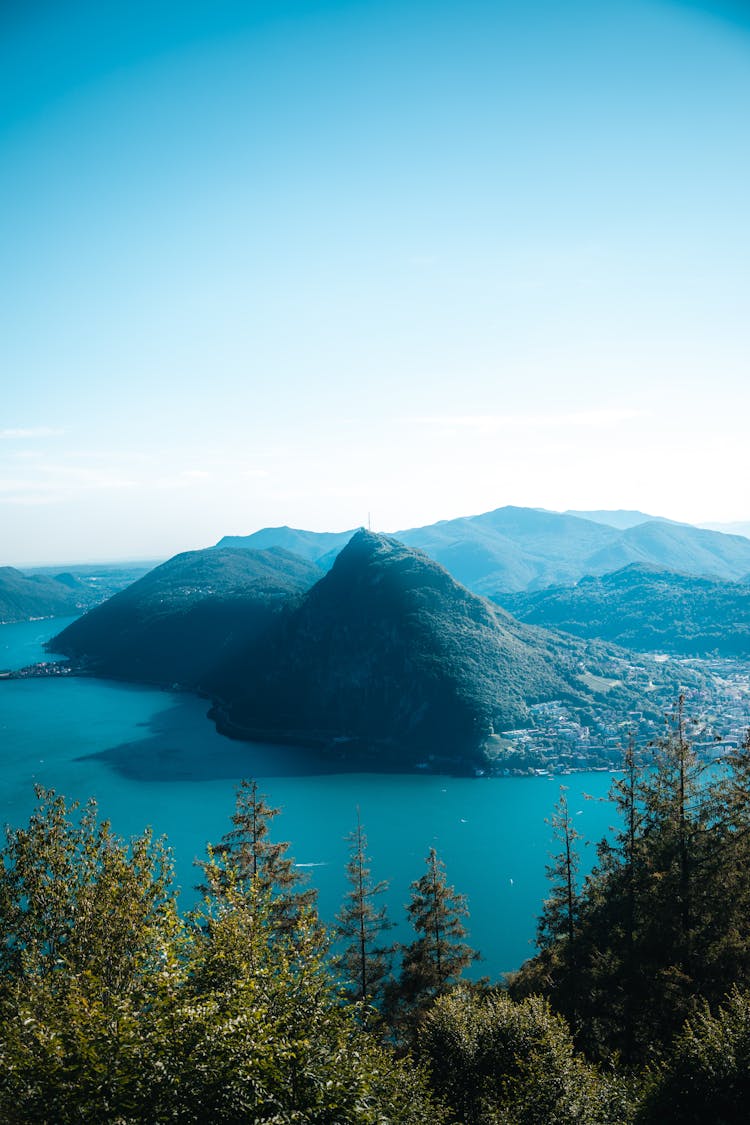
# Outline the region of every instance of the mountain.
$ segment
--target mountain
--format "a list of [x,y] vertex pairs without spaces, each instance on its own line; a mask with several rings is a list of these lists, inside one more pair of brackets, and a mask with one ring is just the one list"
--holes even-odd
[[[475,593],[487,595],[571,584],[583,577],[615,571],[631,563],[645,563],[669,570],[731,581],[742,579],[750,572],[750,540],[664,520],[651,519],[623,528],[571,514],[508,506],[476,516],[460,518],[394,533],[397,540],[425,552]],[[309,558],[314,557],[322,569],[328,569],[351,532],[333,535],[280,528],[263,530],[234,543],[254,541],[282,546],[301,541]],[[624,513],[623,518],[635,517],[636,513]]]
[[96,598],[92,590],[72,575],[65,573],[54,575],[28,575],[12,567],[0,567],[0,623],[8,623],[44,617],[73,615],[93,604]]
[[538,509],[519,508],[510,506],[476,516],[441,522],[433,525],[396,533],[400,540],[423,551],[447,568],[453,576],[476,593],[488,594],[498,590],[516,590],[548,585],[565,577],[577,576],[581,559],[602,550],[619,535],[612,529],[584,520]]
[[592,511],[568,510],[564,514],[585,519],[621,530],[625,530],[643,523],[655,520],[662,522],[675,522],[634,510],[619,510],[596,510]]
[[263,551],[209,549],[176,555],[66,628],[48,644],[50,649],[84,663],[87,669],[97,674],[160,684],[177,684],[200,689],[209,671],[221,659],[227,659],[266,631],[284,603],[304,592],[321,574],[313,564],[277,547]]
[[738,535],[748,538],[750,538],[750,521],[738,521],[729,523],[714,523],[708,522],[700,525],[702,528],[724,533]]
[[640,564],[633,564],[616,572],[597,577],[585,577],[574,587],[557,587],[541,591],[498,595],[496,601],[524,622],[565,631],[580,637],[604,639],[643,652],[660,650],[685,655],[750,656],[750,587],[737,583],[726,583],[668,572]]
[[643,694],[659,667],[639,670],[633,660],[600,644],[552,634],[518,622],[502,609],[468,591],[428,556],[395,540],[359,530],[340,553],[330,571],[321,577],[316,565],[278,548],[262,551],[209,549],[176,556],[68,627],[49,644],[95,674],[163,684],[177,683],[212,696],[218,729],[237,737],[318,746],[357,766],[412,768],[421,762],[465,772],[494,759],[504,748],[498,732],[535,722],[531,707],[554,700],[578,713],[584,723],[595,725],[606,711],[613,727],[628,709],[659,711],[661,703]]
[[[496,732],[532,722],[529,706],[543,701],[562,700],[574,708],[592,708],[596,680],[586,673],[593,650],[517,622],[504,611],[465,589],[439,564],[394,539],[360,529],[341,552],[330,571],[280,618],[261,644],[219,667],[209,681],[210,690],[222,701],[213,711],[220,729],[239,737],[338,747],[343,756],[371,763],[408,766],[429,758],[462,770],[482,763],[493,752]],[[612,670],[615,662],[599,649],[597,671]],[[623,709],[644,700],[623,690]]]
[[274,528],[265,528],[246,536],[224,536],[216,545],[216,549],[244,549],[257,550],[272,547],[280,547],[310,561],[317,561],[322,557],[332,552],[336,555],[354,534],[353,530],[338,533],[324,532],[320,533],[296,529],[283,526]]

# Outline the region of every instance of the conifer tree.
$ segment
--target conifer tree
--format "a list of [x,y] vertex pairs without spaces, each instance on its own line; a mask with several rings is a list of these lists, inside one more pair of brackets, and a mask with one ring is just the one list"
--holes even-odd
[[569,957],[573,952],[577,929],[578,895],[577,878],[579,866],[579,858],[576,848],[576,841],[582,837],[574,828],[565,793],[566,786],[561,786],[559,798],[550,822],[561,850],[547,867],[547,875],[552,885],[550,895],[545,901],[538,928],[538,944],[542,947],[554,940],[562,938],[567,941]]
[[464,940],[467,932],[462,920],[469,915],[466,898],[446,883],[445,865],[438,858],[435,848],[431,847],[426,858],[426,873],[412,884],[412,895],[407,910],[411,924],[418,936],[411,944],[402,947],[403,958],[397,992],[398,1002],[409,1018],[418,1017],[434,998],[444,992],[457,981],[465,968],[480,957]]
[[376,1001],[382,994],[385,982],[390,972],[394,947],[381,944],[382,935],[394,925],[388,920],[385,906],[376,906],[376,900],[387,888],[387,881],[373,883],[366,853],[367,844],[358,808],[356,826],[347,838],[350,845],[350,857],[347,864],[347,875],[351,888],[337,917],[336,936],[348,943],[334,964],[345,978],[347,995],[353,1000],[363,1003]]
[[272,842],[270,838],[270,824],[282,811],[267,804],[266,795],[259,792],[257,781],[244,779],[237,790],[235,811],[231,817],[233,828],[223,836],[218,844],[210,847],[210,861],[200,863],[207,881],[200,889],[210,895],[222,897],[229,883],[254,887],[258,894],[269,896],[271,913],[277,928],[287,934],[294,929],[303,913],[314,910],[317,893],[314,889],[304,887],[305,878],[295,866],[292,858],[287,855],[289,842]]

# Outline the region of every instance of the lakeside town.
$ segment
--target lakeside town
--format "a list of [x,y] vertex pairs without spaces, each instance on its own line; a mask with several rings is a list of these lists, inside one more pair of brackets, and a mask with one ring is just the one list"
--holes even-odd
[[[620,767],[624,748],[631,739],[637,746],[645,747],[669,732],[669,714],[676,703],[663,684],[652,685],[655,709],[663,718],[659,719],[642,711],[620,712],[604,704],[597,711],[594,721],[585,722],[562,701],[543,702],[529,707],[533,722],[526,727],[500,732],[497,773],[508,776],[565,774],[591,770],[609,771]],[[661,654],[653,659],[660,665],[669,662],[678,670],[692,745],[702,761],[719,760],[727,751],[740,745],[750,725],[750,661],[733,659],[668,657]],[[643,666],[634,664],[626,667],[632,679],[643,676]]]
[[[623,663],[623,678],[631,685],[651,693],[652,709],[624,711],[608,703],[604,693],[601,704],[584,716],[561,699],[529,705],[529,725],[499,732],[494,738],[495,764],[475,771],[478,776],[553,776],[589,771],[607,772],[621,768],[623,751],[630,740],[643,749],[669,732],[669,716],[675,705],[673,685],[679,678],[691,743],[702,761],[718,761],[727,751],[740,745],[750,726],[750,661],[737,659],[671,657],[661,654],[651,656],[657,669],[670,664],[673,675],[656,682],[649,677],[641,657],[638,663]],[[12,670],[0,670],[0,680],[70,677],[82,673],[67,661],[43,661]],[[425,763],[424,769],[434,768],[434,763]]]

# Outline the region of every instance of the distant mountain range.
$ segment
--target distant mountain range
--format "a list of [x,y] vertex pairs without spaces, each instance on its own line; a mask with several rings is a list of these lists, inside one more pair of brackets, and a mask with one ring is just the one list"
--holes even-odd
[[0,624],[24,621],[36,618],[76,615],[101,602],[137,579],[153,567],[153,563],[134,562],[113,564],[77,565],[62,573],[53,568],[38,568],[25,573],[11,567],[0,567]]
[[553,587],[540,591],[498,595],[497,601],[520,620],[549,628],[562,630],[580,637],[604,639],[642,652],[663,651],[685,655],[750,656],[750,585],[724,582],[672,573],[633,563],[624,569],[598,577],[586,577],[573,587]]
[[[481,515],[456,519],[395,533],[395,539],[423,551],[472,591],[487,596],[575,583],[586,575],[601,575],[637,562],[661,569],[730,581],[743,580],[750,572],[750,539],[698,528],[633,512],[599,512],[577,515],[525,508],[505,507]],[[326,569],[354,532],[318,533],[281,527],[267,528],[250,535],[220,540],[219,547],[251,548],[277,546],[297,552]]]
[[703,528],[717,531],[722,533],[739,535],[750,539],[750,521],[737,521],[739,522],[721,523],[715,523],[707,522],[700,525]]
[[90,588],[71,574],[65,573],[54,575],[28,575],[11,567],[0,567],[0,623],[9,623],[35,618],[72,615],[81,612],[96,602],[96,596]]
[[601,704],[614,710],[649,707],[648,698],[624,683],[628,661],[603,645],[557,636],[518,622],[501,609],[467,591],[438,564],[394,539],[360,530],[352,537],[325,576],[313,564],[275,548],[262,551],[211,549],[176,557],[67,628],[49,646],[74,658],[95,673],[168,684],[175,681],[213,696],[218,728],[240,737],[324,746],[351,762],[412,768],[422,759],[463,771],[482,765],[497,752],[497,732],[530,721],[529,705],[556,698],[588,716]]
[[625,530],[653,520],[669,523],[679,522],[648,514],[635,510],[595,510],[591,511],[579,510],[568,510],[562,514],[570,515],[606,525],[621,530]]

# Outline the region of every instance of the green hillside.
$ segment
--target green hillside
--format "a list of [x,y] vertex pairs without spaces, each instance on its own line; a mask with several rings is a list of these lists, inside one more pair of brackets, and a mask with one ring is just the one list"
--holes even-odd
[[92,605],[97,600],[95,592],[71,574],[47,575],[37,574],[27,575],[12,567],[0,567],[0,624],[45,617],[73,615]]
[[231,660],[235,652],[265,632],[284,603],[305,591],[321,573],[314,565],[283,550],[243,551],[213,550],[187,552],[167,561],[66,628],[48,647],[75,659],[97,674],[147,682],[200,688],[208,673],[219,660]]
[[565,631],[580,637],[602,639],[641,651],[661,650],[686,655],[747,656],[750,652],[750,588],[746,584],[722,582],[664,571],[639,564],[634,564],[604,576],[583,578],[575,587],[557,587],[535,592],[497,595],[497,601],[522,621]]
[[[440,565],[393,539],[360,530],[340,554],[330,572],[318,582],[296,606],[284,614],[262,643],[217,670],[210,682],[211,691],[222,700],[215,713],[221,729],[240,736],[338,747],[344,757],[412,767],[419,760],[447,761],[456,769],[484,763],[496,732],[528,723],[530,704],[557,699],[588,712],[594,706],[594,682],[582,669],[606,675],[616,664],[611,654],[525,626],[458,584]],[[613,706],[643,706],[643,699],[621,686],[614,691]]]

